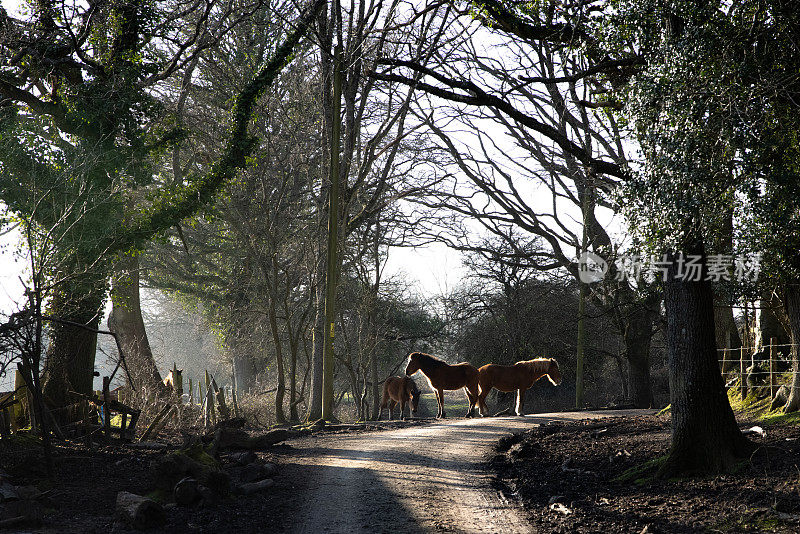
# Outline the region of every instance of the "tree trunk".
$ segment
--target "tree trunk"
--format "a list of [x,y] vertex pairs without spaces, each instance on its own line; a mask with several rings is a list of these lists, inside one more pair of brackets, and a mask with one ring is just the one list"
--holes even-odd
[[[285,374],[282,347],[282,343],[277,323],[276,304],[276,296],[273,285],[273,289],[268,306],[268,311],[270,326],[273,338],[277,368],[277,381],[275,401],[276,421],[279,425],[287,423],[283,407],[285,392]],[[278,284],[277,269],[273,260],[273,275],[272,284]]]
[[377,309],[379,296],[378,291],[380,286],[381,278],[380,238],[382,234],[380,220],[379,218],[375,225],[375,234],[373,244],[373,257],[375,274],[375,278],[371,290],[371,300],[369,307],[368,325],[373,338],[370,349],[369,356],[369,368],[371,380],[372,412],[373,419],[378,420],[380,413],[380,401],[381,389],[378,378],[378,351],[381,345],[379,341],[378,316]]
[[[671,256],[665,295],[667,318],[667,337],[672,424],[672,444],[668,457],[658,473],[661,477],[668,478],[683,474],[718,473],[731,469],[739,459],[752,452],[752,444],[741,434],[729,403],[717,360],[714,329],[713,292],[709,281],[691,281],[678,278],[676,256]],[[701,254],[703,258],[703,278],[705,278],[705,254],[700,240],[688,254]]]
[[731,349],[725,359],[722,366],[723,373],[727,373],[739,367],[738,364],[731,355],[736,354],[742,346],[742,342],[735,321],[733,313],[733,308],[727,304],[726,299],[722,298],[717,292],[714,296],[714,309],[715,329],[716,345],[718,349]]
[[344,365],[348,373],[353,400],[356,405],[357,416],[357,420],[365,420],[364,413],[364,408],[358,382],[358,377],[352,365]]
[[628,344],[628,350],[633,350],[635,351],[628,360],[629,365],[628,380],[628,392],[631,403],[637,408],[648,408],[653,407],[654,402],[651,387],[649,353],[650,342],[649,340],[636,345]]
[[291,353],[290,360],[290,421],[295,422],[299,421],[299,416],[297,408],[297,353],[298,349],[296,343],[291,343],[290,348]]
[[[50,328],[50,346],[44,366],[43,379],[43,394],[50,406],[58,408],[69,404],[69,390],[85,395],[91,395],[93,386],[97,334],[80,327],[52,322]],[[63,283],[56,288],[50,306],[50,315],[60,319],[69,321],[97,329],[100,320],[104,298],[103,283],[88,275],[83,275],[80,281],[75,280]]]
[[[724,285],[715,285],[714,290],[714,312],[716,345],[718,349],[731,349],[738,350],[742,344],[734,318],[733,309],[730,305],[730,297]],[[711,247],[714,253],[729,255],[733,254],[733,241],[734,227],[733,222],[734,210],[731,205],[725,212],[718,229],[712,233],[714,237]],[[738,363],[729,356],[723,364],[723,374],[739,367]]]
[[311,378],[309,398],[308,420],[316,420],[322,418],[322,393],[323,371],[322,359],[324,339],[324,324],[325,320],[324,309],[324,299],[320,296],[321,291],[317,290],[316,315],[314,325],[312,343],[313,341],[311,368]]
[[297,325],[294,324],[294,320],[297,316],[291,312],[289,303],[290,299],[289,290],[289,283],[285,287],[286,294],[284,296],[284,313],[287,319],[286,324],[290,355],[289,385],[290,397],[289,403],[290,409],[290,413],[289,418],[291,422],[299,422],[298,404],[301,402],[298,397],[297,382],[297,371],[298,353],[300,349],[301,338],[304,332],[308,308],[301,315]]
[[618,370],[620,378],[622,389],[622,398],[627,402],[631,399],[629,389],[629,379],[627,375],[627,369],[625,364],[625,360],[621,354],[617,353],[614,357]]
[[[788,344],[791,333],[791,320],[789,320],[788,331],[780,319],[782,313],[780,300],[775,296],[771,290],[762,293],[758,308],[756,309],[755,344],[755,348],[759,349],[768,344],[772,338],[776,339],[778,344]],[[788,292],[784,295],[788,298]],[[784,306],[788,307],[784,301]]]
[[648,408],[653,406],[653,399],[650,375],[650,348],[653,324],[653,318],[652,311],[645,305],[634,307],[635,312],[625,319],[623,336],[628,364],[628,389],[630,401],[638,408]]
[[792,386],[789,393],[789,397],[784,407],[786,413],[800,410],[800,358],[797,345],[800,341],[800,285],[793,283],[786,285],[784,292],[784,304],[790,329],[791,349],[791,353],[793,364],[793,373]]
[[[319,233],[318,246],[319,254],[316,267],[315,315],[313,334],[313,347],[311,365],[311,378],[307,420],[316,420],[322,417],[323,358],[325,315],[324,305],[325,277],[325,268],[327,259],[325,227],[328,217],[327,211],[329,186],[327,179],[323,178],[322,189],[318,203],[319,223]],[[333,59],[332,55],[333,25],[329,18],[328,4],[324,4],[317,19],[320,43],[321,93],[321,100],[323,112],[322,145],[322,160],[326,167],[323,176],[329,175],[331,129],[333,121],[332,102],[332,89]]]
[[371,382],[372,404],[372,418],[376,420],[378,419],[380,410],[380,399],[381,391],[378,376],[377,345],[370,350],[370,370]]
[[107,322],[109,330],[115,333],[119,336],[128,367],[135,384],[127,384],[132,388],[145,389],[149,391],[157,390],[161,384],[162,378],[157,368],[147,336],[142,316],[140,300],[140,289],[139,260],[137,256],[120,255],[116,265],[116,272],[113,279],[112,302],[112,310]]
[[252,358],[248,352],[244,352],[244,347],[238,347],[234,346],[233,364],[238,392],[246,392],[253,386],[254,372]]

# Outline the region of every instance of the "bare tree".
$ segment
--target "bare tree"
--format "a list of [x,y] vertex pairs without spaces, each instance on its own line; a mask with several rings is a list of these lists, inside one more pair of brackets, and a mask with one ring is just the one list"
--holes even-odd
[[[342,183],[339,220],[343,221],[337,243],[342,247],[350,233],[374,217],[392,200],[410,192],[399,193],[393,185],[397,177],[395,160],[401,147],[401,142],[408,134],[406,122],[412,91],[394,85],[379,89],[375,80],[366,76],[373,62],[398,46],[405,46],[417,57],[426,57],[433,53],[443,29],[443,20],[435,11],[450,9],[444,6],[417,12],[412,6],[396,1],[387,4],[370,0],[363,0],[346,7],[334,2],[331,11],[321,18],[318,30],[322,82],[323,130],[323,161],[330,161],[329,147],[333,130],[334,107],[342,106],[341,150],[338,176]],[[325,273],[327,256],[323,254],[318,259],[316,305],[309,414],[312,419],[322,417],[323,395],[323,351],[325,335],[324,320],[325,316],[324,295],[328,284],[336,284],[341,272],[342,255],[338,255],[334,280],[327,280]],[[341,50],[342,102],[334,104],[332,90],[336,46]],[[319,202],[320,225],[326,220],[330,184],[327,180],[323,185]]]
[[[445,173],[452,167],[451,179],[443,180],[432,196],[419,202],[431,210],[446,210],[472,221],[467,226],[444,215],[442,227],[431,230],[438,235],[449,235],[448,242],[457,249],[480,249],[471,243],[476,221],[481,230],[509,245],[508,255],[496,255],[499,261],[522,262],[542,270],[565,269],[578,279],[578,256],[584,251],[581,228],[585,226],[590,249],[611,263],[605,282],[591,286],[591,300],[610,316],[625,340],[625,356],[629,366],[631,401],[638,406],[649,406],[652,401],[649,372],[649,346],[659,312],[660,296],[645,284],[631,281],[614,265],[621,243],[613,238],[608,221],[618,209],[613,200],[628,164],[622,130],[608,110],[619,105],[606,99],[601,74],[625,64],[617,62],[599,68],[577,49],[546,40],[522,39],[504,30],[487,30],[481,22],[454,15],[447,38],[424,66],[415,58],[382,58],[378,63],[383,67],[372,74],[376,79],[406,84],[423,92],[415,103],[414,114],[435,135],[438,150],[447,158]],[[527,257],[509,237],[516,230],[541,239],[547,246],[547,253]]]

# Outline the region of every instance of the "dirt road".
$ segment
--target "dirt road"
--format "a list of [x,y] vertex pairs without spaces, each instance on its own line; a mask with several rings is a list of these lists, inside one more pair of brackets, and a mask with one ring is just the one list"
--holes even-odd
[[550,421],[569,420],[652,413],[652,411],[626,411],[541,414],[533,416],[451,420],[397,430],[354,434],[304,438],[291,441],[293,453],[283,461],[292,464],[285,466],[306,480],[303,499],[295,515],[293,531],[306,533],[371,532],[532,532],[523,512],[513,502],[509,502],[491,486],[490,475],[483,470],[483,463],[491,453],[493,446],[502,436]]

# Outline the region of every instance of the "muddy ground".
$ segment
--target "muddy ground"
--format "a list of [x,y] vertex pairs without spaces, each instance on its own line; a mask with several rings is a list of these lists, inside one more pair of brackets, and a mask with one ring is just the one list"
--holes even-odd
[[[45,494],[32,501],[26,501],[23,510],[29,517],[28,521],[5,528],[0,526],[0,532],[18,532],[99,534],[137,532],[115,520],[114,513],[117,494],[120,490],[146,496],[153,490],[154,478],[151,467],[155,459],[182,446],[183,437],[163,432],[157,441],[168,446],[165,450],[145,450],[126,444],[94,444],[90,449],[82,442],[57,442],[54,446],[54,477],[47,477],[40,445],[26,440],[0,440],[0,483],[6,474],[14,486],[34,486]],[[286,458],[292,455],[294,448],[286,444],[278,444],[268,449],[255,451],[260,463],[275,463],[278,467],[273,486],[253,495],[230,495],[211,504],[198,503],[189,507],[167,505],[165,523],[146,532],[237,534],[276,532],[289,532],[296,516],[301,513],[296,505],[315,482],[287,465]],[[340,429],[318,433],[333,439],[340,435],[356,435],[377,429],[424,425],[425,420],[403,423],[397,422]],[[240,482],[241,468],[231,458],[238,450],[220,452],[221,467],[230,475],[232,485]],[[17,516],[21,507],[0,505],[0,525],[4,519]]]
[[[764,436],[754,434],[749,437],[760,447],[734,474],[694,479],[661,481],[630,469],[662,458],[669,446],[669,419],[666,415],[632,418],[616,418],[601,422],[587,421],[575,424],[548,424],[500,442],[497,455],[488,464],[497,474],[500,488],[521,501],[528,511],[535,532],[604,533],[628,532],[669,533],[710,532],[800,532],[800,428],[789,426],[768,427]],[[742,422],[743,428],[751,428],[752,423]]]
[[[364,485],[362,479],[374,481],[365,494],[372,498],[385,487],[388,508],[413,511],[415,499],[442,512],[464,504],[453,498],[447,484],[472,492],[475,480],[495,480],[495,489],[481,490],[479,501],[519,504],[531,523],[528,532],[667,532],[800,532],[800,429],[793,427],[768,427],[765,436],[752,437],[761,447],[735,474],[703,479],[666,481],[618,480],[620,474],[665,454],[669,439],[668,418],[655,416],[619,417],[575,422],[582,414],[563,414],[556,423],[530,417],[439,423],[430,420],[396,425],[380,431],[344,429],[289,441],[258,453],[259,460],[277,463],[274,486],[259,494],[229,497],[212,504],[169,508],[166,523],[150,532],[189,532],[240,533],[301,531],[317,501],[330,497],[334,511],[362,507],[358,513],[344,513],[360,519],[356,531],[390,530],[397,517],[371,517],[370,501],[337,488],[339,472],[347,473],[349,484]],[[39,447],[29,442],[0,440],[0,467],[16,486],[33,485],[43,493],[28,510],[38,521],[0,531],[88,533],[129,532],[113,518],[117,491],[145,494],[153,488],[149,465],[164,452],[135,449],[122,445],[85,447],[83,443],[63,443],[56,446],[56,477],[46,477]],[[434,446],[440,432],[464,443],[500,443],[498,448],[475,449],[475,469],[464,477],[462,464],[445,460],[449,446]],[[477,523],[457,525],[420,516],[408,516],[405,531],[475,532]],[[222,463],[235,483],[240,473],[227,452],[222,454]],[[160,439],[177,449],[182,438],[163,434]],[[322,476],[326,477],[328,490],[317,499]],[[426,449],[413,446],[414,441],[431,445]],[[506,429],[518,434],[500,439]],[[404,459],[409,456],[419,465],[419,470]],[[347,502],[335,505],[338,496]]]

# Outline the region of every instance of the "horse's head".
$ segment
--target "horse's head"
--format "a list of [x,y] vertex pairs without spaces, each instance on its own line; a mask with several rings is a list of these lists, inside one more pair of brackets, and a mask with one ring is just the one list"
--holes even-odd
[[560,384],[562,380],[562,378],[559,366],[555,359],[550,359],[549,362],[547,373],[548,378],[551,383],[556,386]]
[[406,368],[405,372],[406,376],[410,376],[420,370],[419,362],[417,357],[417,353],[411,353],[409,356],[409,361]]
[[182,369],[178,369],[174,363],[173,367],[162,381],[164,385],[170,388],[175,392],[177,396],[181,396],[183,394],[183,390]]
[[406,378],[407,384],[408,389],[411,396],[411,409],[412,415],[416,415],[418,411],[418,407],[420,398],[420,391],[417,386],[414,380],[407,376]]

